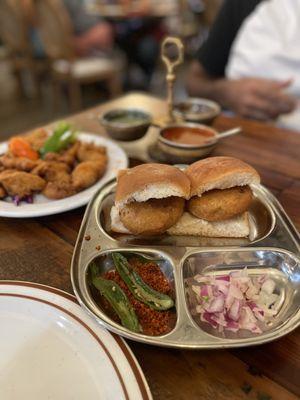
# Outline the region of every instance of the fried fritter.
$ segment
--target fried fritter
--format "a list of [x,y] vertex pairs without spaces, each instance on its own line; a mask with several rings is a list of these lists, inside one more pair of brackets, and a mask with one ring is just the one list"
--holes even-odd
[[107,159],[106,148],[102,146],[97,146],[91,143],[80,143],[80,144],[77,151],[77,158],[80,162],[87,161],[100,161],[104,164],[106,165],[107,161]]
[[38,129],[26,135],[25,136],[26,140],[30,143],[31,147],[36,151],[38,151],[45,143],[49,136],[48,132],[44,129]]
[[18,196],[21,198],[31,195],[35,192],[39,192],[39,191],[43,190],[46,184],[45,180],[35,175],[26,172],[20,171],[5,171],[0,174],[0,182],[9,196]]
[[62,182],[68,182],[70,181],[70,177],[69,173],[70,171],[70,167],[66,164],[61,162],[57,162],[53,161],[54,162],[46,161],[41,161],[39,165],[35,168],[33,169],[32,173],[36,175],[38,175],[42,177],[48,182],[53,182],[57,181]]
[[212,190],[204,193],[201,197],[195,196],[190,199],[188,203],[188,209],[190,213],[199,218],[209,221],[221,221],[226,220],[244,212],[249,208],[252,200],[252,192],[250,186],[240,186],[222,190]]
[[125,227],[134,234],[139,235],[155,235],[163,233],[177,222],[183,213],[184,209],[184,199],[177,197],[169,197],[162,199],[151,199],[145,202],[132,202],[123,207],[120,211],[120,218]]
[[54,200],[56,199],[60,199],[71,196],[77,193],[73,186],[70,180],[68,181],[70,182],[64,181],[62,181],[48,182],[44,190],[43,191],[43,195],[44,195],[49,198]]
[[38,165],[39,161],[39,160],[35,161],[22,157],[15,157],[12,155],[7,153],[0,157],[0,165],[1,165],[6,168],[12,169],[16,169],[22,171],[29,172]]
[[71,175],[74,187],[79,191],[89,187],[95,183],[103,174],[105,171],[106,164],[105,166],[101,161],[86,161],[78,164],[73,171]]
[[1,199],[7,196],[7,194],[4,188],[2,188],[4,187],[0,185],[0,199]]
[[76,160],[77,151],[79,146],[79,142],[75,142],[72,146],[65,150],[59,153],[55,153],[51,152],[47,153],[44,158],[45,161],[53,161],[65,163],[69,165],[71,167],[75,164]]

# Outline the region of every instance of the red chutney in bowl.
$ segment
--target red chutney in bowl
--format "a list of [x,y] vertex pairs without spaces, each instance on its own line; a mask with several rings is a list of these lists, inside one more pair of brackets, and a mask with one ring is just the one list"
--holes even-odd
[[180,145],[195,146],[203,146],[208,145],[214,142],[216,138],[216,134],[212,131],[208,129],[201,128],[195,127],[181,126],[183,127],[174,127],[166,128],[162,133],[162,137],[167,140],[176,143]]

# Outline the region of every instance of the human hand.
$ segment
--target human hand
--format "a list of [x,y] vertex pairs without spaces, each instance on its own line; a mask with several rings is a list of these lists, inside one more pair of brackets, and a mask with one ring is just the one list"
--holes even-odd
[[91,47],[107,50],[112,48],[114,40],[114,35],[113,30],[110,24],[105,22],[100,22],[102,23],[97,24],[86,33],[87,41]]
[[241,116],[251,118],[262,120],[275,119],[282,114],[286,114],[289,113],[295,109],[297,103],[294,97],[285,93],[284,90],[293,82],[290,80],[282,81],[278,81],[256,78],[244,78],[236,80],[228,80],[224,81],[223,91],[223,104]]
[[93,27],[83,34],[79,36],[74,38],[74,44],[76,53],[80,56],[84,56],[89,54],[91,50],[96,49],[106,50],[110,50],[113,46],[114,39],[114,35],[113,30],[110,24],[102,22]]

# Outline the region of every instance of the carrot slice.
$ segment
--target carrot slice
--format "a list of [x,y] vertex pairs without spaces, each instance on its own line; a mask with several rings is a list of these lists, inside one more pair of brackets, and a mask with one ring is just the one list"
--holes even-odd
[[9,145],[9,149],[14,156],[19,157],[24,157],[32,160],[36,160],[40,157],[39,156],[38,152],[37,152],[31,148],[30,144],[23,138],[19,137],[15,137],[10,140]]

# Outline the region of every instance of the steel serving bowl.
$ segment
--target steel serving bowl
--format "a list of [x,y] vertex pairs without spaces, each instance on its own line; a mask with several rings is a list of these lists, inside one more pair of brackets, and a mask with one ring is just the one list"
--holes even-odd
[[[241,128],[235,128],[219,134],[215,129],[202,124],[188,123],[174,123],[166,126],[160,129],[158,137],[157,146],[158,149],[170,163],[189,164],[200,159],[205,157],[213,151],[217,144],[219,139],[225,138],[225,137],[237,134],[241,132]],[[190,129],[209,132],[211,136],[208,138],[206,143],[195,145],[178,143],[165,137],[165,134],[173,129],[176,130],[179,128],[184,129]]]
[[174,105],[174,114],[178,116],[187,121],[201,123],[210,125],[221,112],[221,108],[216,102],[202,98],[189,98]]
[[144,111],[139,109],[132,108],[124,109],[114,109],[107,112],[100,116],[100,121],[101,125],[105,128],[107,132],[113,139],[123,141],[130,141],[139,139],[145,135],[151,123],[152,119],[150,114]]

